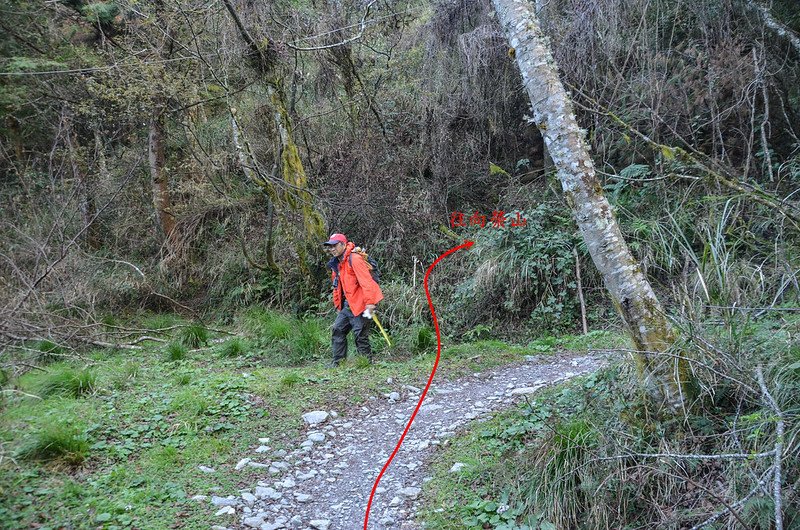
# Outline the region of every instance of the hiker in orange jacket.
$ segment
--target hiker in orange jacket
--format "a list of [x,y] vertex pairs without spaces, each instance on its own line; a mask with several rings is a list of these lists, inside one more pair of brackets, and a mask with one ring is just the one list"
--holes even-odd
[[333,366],[341,364],[347,356],[347,333],[352,330],[358,353],[368,358],[371,363],[373,356],[368,338],[370,319],[362,316],[364,310],[374,311],[376,306],[383,298],[380,287],[371,275],[370,267],[364,257],[353,250],[355,246],[343,234],[335,233],[323,245],[331,257],[328,263],[333,283],[333,304],[339,312],[333,326],[332,335]]

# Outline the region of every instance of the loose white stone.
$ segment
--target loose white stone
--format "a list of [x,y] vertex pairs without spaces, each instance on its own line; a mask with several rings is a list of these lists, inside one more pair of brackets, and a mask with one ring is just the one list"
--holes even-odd
[[211,499],[212,504],[216,506],[236,506],[238,503],[236,499],[227,498],[223,497],[216,496],[212,496]]
[[254,451],[257,453],[264,453],[270,451],[271,449],[269,446],[265,445],[261,445]]
[[320,443],[324,441],[326,437],[324,433],[318,432],[313,432],[308,434],[308,440],[314,443]]
[[516,388],[509,393],[512,395],[519,395],[530,394],[535,392],[546,385],[543,384],[533,386]]
[[270,487],[264,487],[260,486],[255,489],[255,496],[261,499],[268,499],[277,500],[282,498],[283,494]]
[[404,497],[411,499],[416,499],[421,492],[421,488],[411,487],[407,487],[399,490],[398,494]]
[[218,510],[215,514],[216,516],[227,515],[235,514],[236,512],[235,508],[231,506],[226,506]]
[[236,465],[234,469],[238,471],[244,468],[251,460],[250,458],[242,458]]
[[309,523],[312,528],[319,530],[328,530],[332,521],[325,519],[316,519],[309,522]]
[[207,466],[201,465],[197,467],[199,468],[198,469],[204,473],[215,473],[215,469]]
[[257,517],[247,517],[243,520],[243,524],[248,527],[253,528],[260,528],[264,523],[263,517]]
[[330,415],[328,412],[322,411],[313,411],[301,415],[304,422],[310,425],[316,425],[322,423],[326,421]]
[[456,462],[451,468],[449,471],[451,473],[456,473],[460,471],[465,467],[466,467],[466,464],[460,462]]

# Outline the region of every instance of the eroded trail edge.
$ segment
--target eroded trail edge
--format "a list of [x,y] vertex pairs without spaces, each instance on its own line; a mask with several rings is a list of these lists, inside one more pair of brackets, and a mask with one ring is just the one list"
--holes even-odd
[[[386,461],[421,395],[421,388],[388,382],[397,389],[384,397],[377,397],[345,417],[323,412],[314,419],[326,418],[308,427],[304,439],[298,440],[296,449],[273,451],[254,440],[254,453],[243,458],[236,467],[256,464],[263,466],[264,477],[237,496],[211,498],[218,513],[224,510],[238,514],[239,524],[234,528],[280,529],[357,530],[362,528],[365,509],[374,479]],[[565,354],[557,356],[528,357],[526,362],[477,373],[460,379],[432,384],[425,404],[421,407],[404,443],[375,492],[369,529],[418,529],[414,519],[417,509],[417,500],[428,474],[426,463],[436,457],[437,447],[470,422],[482,420],[494,412],[510,407],[541,388],[599,369],[604,363],[603,357]],[[216,530],[231,528],[217,525]]]

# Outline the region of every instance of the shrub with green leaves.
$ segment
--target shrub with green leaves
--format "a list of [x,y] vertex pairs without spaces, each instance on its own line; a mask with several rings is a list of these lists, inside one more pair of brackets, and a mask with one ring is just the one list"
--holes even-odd
[[87,436],[73,426],[62,423],[56,423],[47,426],[33,433],[29,438],[16,452],[16,456],[25,460],[48,461],[58,460],[69,464],[76,465],[84,461],[89,454],[90,446]]
[[[470,272],[455,288],[452,298],[454,305],[447,311],[457,315],[451,319],[462,330],[487,330],[501,322],[505,325],[527,322],[532,330],[553,331],[573,330],[576,326],[579,316],[578,296],[576,291],[574,247],[578,244],[572,219],[560,206],[546,203],[520,213],[528,221],[525,227],[498,229],[477,229],[468,236],[476,245],[463,258],[469,262],[463,269]],[[480,340],[486,336],[475,336]]]
[[97,382],[97,377],[93,372],[87,369],[81,370],[76,370],[72,368],[58,368],[47,374],[41,382],[38,389],[39,394],[44,397],[56,395],[61,395],[71,397],[78,397],[92,393],[96,390]]

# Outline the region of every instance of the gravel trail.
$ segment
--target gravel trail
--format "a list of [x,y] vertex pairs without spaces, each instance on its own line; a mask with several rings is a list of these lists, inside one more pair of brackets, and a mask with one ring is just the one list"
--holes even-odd
[[[273,451],[266,442],[236,465],[239,470],[244,466],[263,467],[263,478],[238,496],[210,498],[216,514],[238,514],[239,524],[233,528],[269,530],[287,529],[350,530],[363,529],[367,502],[375,479],[393,450],[419,399],[422,389],[394,383],[395,391],[354,410],[346,418],[331,411],[313,411],[304,415],[308,432],[293,451]],[[372,504],[369,521],[369,529],[417,530],[421,527],[414,520],[419,496],[427,475],[426,463],[433,458],[438,445],[468,423],[508,407],[541,388],[597,369],[603,365],[603,357],[563,355],[556,356],[528,357],[524,363],[505,366],[452,381],[434,382],[404,442],[381,481]],[[212,530],[231,529],[212,523]]]

